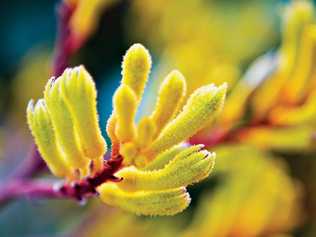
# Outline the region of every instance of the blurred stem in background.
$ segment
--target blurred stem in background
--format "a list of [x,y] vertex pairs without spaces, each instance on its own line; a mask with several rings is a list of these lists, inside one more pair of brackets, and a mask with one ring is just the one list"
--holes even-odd
[[[71,57],[80,49],[94,30],[98,18],[104,8],[111,5],[116,0],[96,1],[64,0],[58,4],[56,17],[58,28],[55,43],[55,50],[51,68],[51,76],[57,78],[69,65]],[[9,179],[8,183],[2,183],[3,186],[0,191],[0,206],[2,206],[14,199],[23,196],[37,198],[41,197],[58,198],[76,198],[76,194],[70,193],[66,194],[54,189],[53,184],[48,181],[39,183],[31,180],[31,178],[37,175],[46,169],[46,165],[40,155],[35,144],[32,144],[29,155],[24,159],[17,169],[13,171]]]
[[[58,5],[57,12],[58,31],[55,46],[55,54],[53,59],[52,68],[52,76],[57,77],[61,74],[68,65],[71,55],[75,53],[80,47],[79,45],[74,45],[72,34],[69,26],[69,22],[74,12],[75,5],[63,1]],[[17,169],[13,174],[12,178],[19,179],[23,179],[30,178],[38,173],[43,170],[46,166],[37,150],[36,145],[33,144],[29,156],[23,160],[22,164]]]
[[[0,195],[0,201],[1,205],[7,204],[10,201],[15,198],[22,195],[29,196],[34,196],[34,194],[41,196],[53,196],[54,193],[52,185],[48,183],[46,185],[33,183],[33,181],[23,181],[31,178],[46,168],[46,166],[37,149],[35,144],[33,144],[30,153],[23,161],[19,167],[14,171],[8,183],[4,184],[6,186],[1,188]],[[52,66],[52,76],[59,76],[68,65],[70,57],[79,47],[75,48],[71,40],[71,32],[69,28],[69,21],[74,11],[75,6],[67,4],[66,2],[61,2],[58,7],[57,13],[58,31],[55,47],[55,54]]]

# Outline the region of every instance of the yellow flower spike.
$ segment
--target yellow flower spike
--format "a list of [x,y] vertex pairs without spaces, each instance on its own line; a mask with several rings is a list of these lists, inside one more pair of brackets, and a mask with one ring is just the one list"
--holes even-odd
[[50,170],[55,176],[62,177],[67,177],[73,180],[73,173],[72,168],[68,166],[58,148],[52,124],[44,100],[40,99],[34,107],[32,99],[29,103],[27,109],[27,119],[29,127],[34,138],[37,146],[42,157],[45,161]]
[[139,101],[142,96],[144,88],[146,84],[151,67],[151,58],[149,53],[147,49],[143,45],[139,44],[133,44],[127,51],[124,57],[122,65],[122,84],[130,87],[135,93]]
[[116,184],[110,183],[105,183],[98,187],[97,190],[100,194],[101,200],[107,204],[113,206],[117,206],[127,211],[135,213],[138,215],[148,215],[157,216],[174,215],[178,213],[183,211],[189,204],[191,199],[185,188],[172,189],[168,190],[158,191],[150,191],[142,192],[144,191],[134,192],[125,192],[119,188]]
[[313,6],[311,2],[303,0],[294,1],[285,9],[285,13],[283,19],[283,29],[282,44],[280,52],[281,59],[280,66],[282,71],[286,71],[287,73],[291,73],[296,60],[297,51],[298,45],[302,31],[306,26],[312,23],[313,19]]
[[137,145],[141,148],[145,148],[146,146],[152,142],[156,128],[154,123],[150,118],[146,117],[145,117],[143,118],[142,118],[138,125],[137,130],[137,134],[136,141]]
[[97,95],[95,85],[90,75],[83,66],[80,66],[75,68],[66,70],[62,76],[61,87],[61,93],[73,117],[75,129],[78,134],[81,148],[86,157],[93,159],[95,164],[101,163],[100,164],[102,169],[102,162],[98,162],[99,160],[103,161],[103,156],[106,152],[106,144],[104,138],[102,137],[100,128],[98,122],[98,117],[96,105],[96,97]]
[[161,190],[181,187],[195,183],[205,178],[210,174],[215,162],[215,153],[211,153],[206,150],[202,150],[200,145],[188,148],[176,155],[174,159],[169,162],[165,167],[159,170],[149,171],[143,171],[133,167],[122,168],[116,175],[124,179],[117,184],[120,188],[127,191],[146,190]]
[[134,119],[136,114],[137,108],[137,99],[135,94],[132,89],[128,86],[122,84],[116,91],[113,97],[113,103],[114,113],[116,117],[115,134],[119,141],[123,143],[133,140],[135,136],[135,126]]
[[191,95],[183,109],[183,111],[178,114],[177,117],[168,124],[167,124],[158,137],[145,152],[148,156],[152,157],[185,140],[192,136],[206,125],[207,125],[211,118],[215,115],[222,109],[225,98],[227,87],[226,83],[218,87],[211,85],[204,86],[198,89]]
[[[281,91],[286,85],[287,80],[289,79],[293,71],[296,62],[299,45],[299,41],[302,33],[302,29],[311,24],[313,20],[313,4],[307,1],[302,1],[293,1],[286,9],[283,19],[282,43],[279,52],[278,67],[274,73],[258,88],[254,95],[252,103],[252,107],[255,112],[256,119],[264,118],[267,113],[279,100]],[[265,103],[262,103],[262,98],[265,98]]]
[[51,117],[53,126],[56,136],[56,138],[60,145],[64,153],[66,160],[71,167],[75,169],[80,169],[81,176],[84,176],[88,174],[89,159],[85,157],[79,146],[78,135],[76,134],[72,116],[64,100],[61,95],[60,90],[61,81],[62,81],[65,74],[55,80],[50,79],[47,84],[44,93],[44,97],[47,105],[48,111]]
[[182,101],[184,99],[186,92],[186,82],[184,77],[178,70],[174,70],[168,74],[166,78],[161,85],[156,106],[151,117],[156,125],[157,131],[158,133],[169,121],[171,119],[175,116],[178,111]]
[[302,34],[298,52],[296,65],[293,71],[293,75],[285,87],[285,98],[288,102],[293,103],[299,102],[305,94],[307,87],[307,83],[313,71],[313,66],[315,54],[316,38],[316,25],[309,25],[311,26],[306,26]]

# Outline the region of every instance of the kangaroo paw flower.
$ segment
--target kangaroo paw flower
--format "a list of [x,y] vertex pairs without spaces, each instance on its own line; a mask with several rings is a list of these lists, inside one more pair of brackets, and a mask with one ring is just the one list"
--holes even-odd
[[226,83],[221,86],[209,85],[198,88],[185,103],[186,93],[186,81],[183,75],[176,70],[170,72],[161,85],[155,108],[150,115],[140,118],[140,122],[136,122],[135,118],[148,78],[151,66],[151,58],[147,50],[141,44],[135,44],[127,51],[122,63],[122,80],[113,97],[113,111],[107,123],[107,131],[112,143],[110,160],[103,161],[107,148],[105,141],[101,134],[96,106],[97,91],[91,76],[83,66],[66,69],[60,77],[49,79],[44,92],[44,99],[40,99],[35,106],[30,102],[27,111],[28,123],[39,150],[52,173],[58,176],[74,182],[75,191],[69,186],[64,188],[67,192],[79,200],[99,193],[102,201],[112,206],[117,206],[125,210],[141,215],[173,215],[182,211],[190,204],[190,198],[185,187],[200,181],[209,175],[214,165],[215,154],[203,149],[202,145],[191,146],[184,142],[217,117],[223,106],[226,93]]

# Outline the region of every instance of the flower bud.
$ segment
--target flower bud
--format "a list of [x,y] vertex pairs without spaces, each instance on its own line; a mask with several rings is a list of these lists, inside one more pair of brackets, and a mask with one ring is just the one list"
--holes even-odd
[[127,51],[123,59],[122,66],[122,84],[130,87],[134,92],[138,100],[141,98],[146,84],[151,67],[151,59],[150,55],[148,51],[145,47],[140,44],[133,44]]
[[113,97],[113,103],[115,118],[116,116],[115,134],[119,141],[123,143],[133,140],[135,136],[135,126],[134,119],[136,114],[137,106],[137,99],[135,94],[130,87],[125,85],[121,85],[116,91]]

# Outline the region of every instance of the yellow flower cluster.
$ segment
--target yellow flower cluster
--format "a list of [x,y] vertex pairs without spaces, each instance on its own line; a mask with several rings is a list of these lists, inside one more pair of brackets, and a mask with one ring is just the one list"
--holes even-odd
[[[257,117],[265,116],[269,112],[268,118],[273,124],[290,125],[305,122],[315,117],[316,112],[315,108],[316,94],[315,73],[313,68],[313,64],[315,55],[316,37],[316,25],[314,19],[314,9],[311,2],[303,0],[295,1],[287,7],[284,18],[283,35],[282,43],[278,53],[278,63],[277,67],[261,87],[257,91],[253,100],[253,107]],[[266,98],[263,106],[261,98]],[[260,102],[261,106],[258,106]]]
[[143,0],[135,0],[131,2],[130,15],[128,23],[132,22],[132,26],[127,29],[133,39],[145,39],[161,56],[161,62],[155,73],[160,75],[169,70],[169,65],[174,65],[187,76],[188,96],[196,89],[203,85],[211,83],[218,85],[224,82],[228,82],[228,89],[232,88],[238,80],[242,71],[241,65],[246,63],[272,43],[276,36],[272,22],[271,17],[272,16],[268,1],[230,1],[228,6],[225,1],[181,0],[166,1],[162,0],[156,0],[150,4],[145,4]]
[[[139,123],[135,124],[134,119],[151,67],[151,59],[147,50],[141,44],[135,44],[127,52],[122,63],[122,79],[120,87],[116,91],[113,98],[113,113],[108,122],[107,132],[111,138],[113,147],[118,147],[119,153],[124,157],[123,164],[127,166],[116,174],[124,180],[116,184],[110,183],[105,183],[98,188],[103,200],[134,212],[146,214],[173,214],[182,210],[189,204],[190,199],[184,188],[186,186],[207,177],[213,167],[215,155],[201,148],[201,146],[186,147],[177,145],[184,141],[201,129],[223,105],[226,89],[226,85],[219,87],[212,85],[201,87],[193,93],[181,110],[186,91],[186,83],[182,74],[177,71],[173,71],[167,75],[160,88],[156,105],[151,115],[142,118]],[[147,200],[156,204],[155,195],[160,199],[159,204],[152,205],[149,209],[140,210],[139,203],[145,208]],[[136,198],[141,198],[134,206],[129,204]],[[121,198],[128,197],[130,201],[128,205]],[[111,194],[120,191],[120,196],[115,197]]]
[[[243,79],[239,81],[230,94],[225,105],[225,109],[218,120],[220,126],[229,129],[233,128],[243,118],[248,103],[250,108],[252,123],[257,124],[270,125],[268,126],[258,126],[254,128],[250,128],[236,138],[241,142],[252,144],[263,148],[283,150],[313,150],[313,135],[315,130],[316,106],[316,88],[315,71],[313,65],[315,61],[316,30],[314,6],[310,1],[298,0],[290,3],[285,9],[283,19],[281,46],[276,53],[269,53],[264,55],[254,62],[245,75]],[[292,139],[294,135],[298,139]]]
[[[194,91],[185,103],[186,89],[186,82],[182,74],[175,70],[168,74],[161,86],[157,100],[156,106],[150,116],[142,118],[138,124],[135,123],[135,116],[147,81],[151,66],[151,59],[147,50],[141,44],[135,44],[127,51],[122,64],[122,79],[121,84],[113,96],[113,112],[107,123],[107,131],[112,143],[112,159],[123,157],[123,166],[114,176],[121,178],[120,182],[105,182],[95,188],[105,203],[139,214],[148,215],[173,215],[183,210],[189,205],[190,199],[185,187],[206,178],[212,170],[216,154],[203,150],[203,145],[188,146],[183,143],[208,123],[221,109],[225,100],[226,88],[225,84],[219,87],[212,85],[206,85]],[[88,177],[97,177],[106,165],[104,158],[107,149],[98,124],[98,117],[96,107],[96,90],[93,80],[83,66],[67,69],[60,77],[50,79],[46,86],[43,99],[38,100],[36,104],[30,102],[27,111],[28,123],[41,155],[54,175],[76,182]]]
[[44,99],[40,99],[34,106],[31,100],[27,109],[27,120],[39,150],[43,158],[54,175],[67,178],[71,180],[79,179],[89,175],[89,167],[93,164],[93,173],[100,171],[103,165],[103,156],[106,151],[106,144],[101,134],[98,122],[96,107],[96,91],[94,83],[91,77],[82,65],[73,69],[66,69],[64,73],[58,78],[51,78],[47,84],[44,93]]

